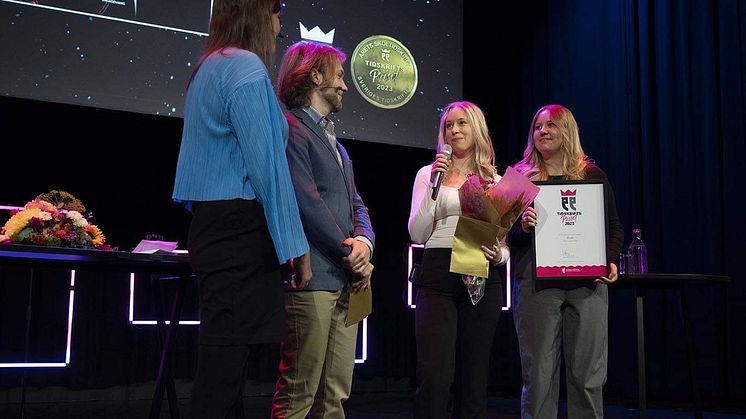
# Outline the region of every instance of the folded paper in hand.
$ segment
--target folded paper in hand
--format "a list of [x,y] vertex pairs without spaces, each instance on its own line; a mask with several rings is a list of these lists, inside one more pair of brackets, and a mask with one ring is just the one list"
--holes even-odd
[[174,251],[178,245],[178,242],[159,241],[151,240],[141,240],[139,244],[132,251],[132,253],[143,253],[147,254],[166,253],[174,253]]
[[350,292],[349,304],[345,322],[346,326],[349,327],[357,323],[372,313],[372,290],[369,285],[366,289],[356,292]]

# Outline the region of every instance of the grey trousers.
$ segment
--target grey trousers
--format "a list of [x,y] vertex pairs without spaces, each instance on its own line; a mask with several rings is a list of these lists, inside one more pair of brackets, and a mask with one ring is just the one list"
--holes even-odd
[[608,287],[604,284],[599,284],[593,289],[582,287],[572,289],[548,288],[537,291],[533,279],[514,280],[514,322],[519,342],[523,380],[521,415],[522,419],[556,419],[558,411],[560,354],[564,354],[566,368],[568,419],[603,418],[602,388],[605,383],[607,374],[608,332]]

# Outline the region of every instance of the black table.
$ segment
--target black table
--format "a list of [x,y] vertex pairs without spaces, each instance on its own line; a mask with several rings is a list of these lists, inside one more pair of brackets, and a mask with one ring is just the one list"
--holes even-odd
[[[13,244],[0,246],[0,265],[29,267],[30,271],[26,326],[26,340],[23,353],[28,354],[28,349],[32,304],[31,299],[35,270],[53,267],[63,267],[78,270],[120,272],[136,272],[150,276],[151,280],[170,279],[179,281],[176,293],[171,303],[170,322],[167,327],[159,283],[153,285],[160,343],[162,348],[160,363],[158,370],[154,395],[150,413],[151,418],[159,417],[164,394],[167,392],[171,417],[174,419],[179,418],[174,382],[170,365],[171,343],[174,339],[179,320],[187,279],[194,276],[187,256],[176,254],[144,254],[116,251],[107,251],[92,249],[76,249]],[[21,417],[24,418],[25,390],[25,368],[22,388]]]
[[687,353],[694,406],[694,416],[698,419],[702,419],[702,408],[701,397],[696,382],[696,362],[690,324],[687,314],[686,301],[684,290],[689,285],[704,285],[727,284],[731,279],[726,276],[698,274],[660,273],[648,273],[646,274],[622,274],[619,279],[609,288],[634,289],[636,297],[636,316],[637,338],[638,367],[639,405],[639,418],[646,418],[646,383],[645,360],[644,323],[644,290],[665,290],[676,291],[680,307],[679,313],[684,327],[684,331],[687,348]]

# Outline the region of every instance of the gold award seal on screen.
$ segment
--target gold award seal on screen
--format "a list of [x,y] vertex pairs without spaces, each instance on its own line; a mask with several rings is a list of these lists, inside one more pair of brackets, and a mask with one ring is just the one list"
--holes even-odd
[[407,103],[415,93],[418,82],[417,66],[410,52],[404,45],[394,38],[383,35],[375,35],[367,38],[358,44],[354,51],[350,64],[353,84],[362,97],[375,106],[386,109],[392,109],[400,107]]

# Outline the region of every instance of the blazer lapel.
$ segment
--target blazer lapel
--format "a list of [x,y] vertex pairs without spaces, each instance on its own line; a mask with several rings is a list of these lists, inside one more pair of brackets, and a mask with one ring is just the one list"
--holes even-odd
[[340,146],[339,149],[340,157],[342,161],[342,166],[337,158],[337,152],[332,147],[322,127],[314,122],[310,115],[301,108],[296,108],[290,111],[311,131],[316,135],[318,141],[320,141],[329,153],[328,157],[330,158],[335,166],[339,168],[341,174],[345,184],[351,206],[352,199],[351,186],[352,185],[350,177],[351,174],[349,158]]
[[336,153],[326,136],[326,134],[321,126],[315,123],[311,117],[302,108],[297,108],[291,111],[291,112],[302,121],[304,125],[316,135],[318,140],[321,142],[330,154],[334,161],[339,165],[337,160]]

